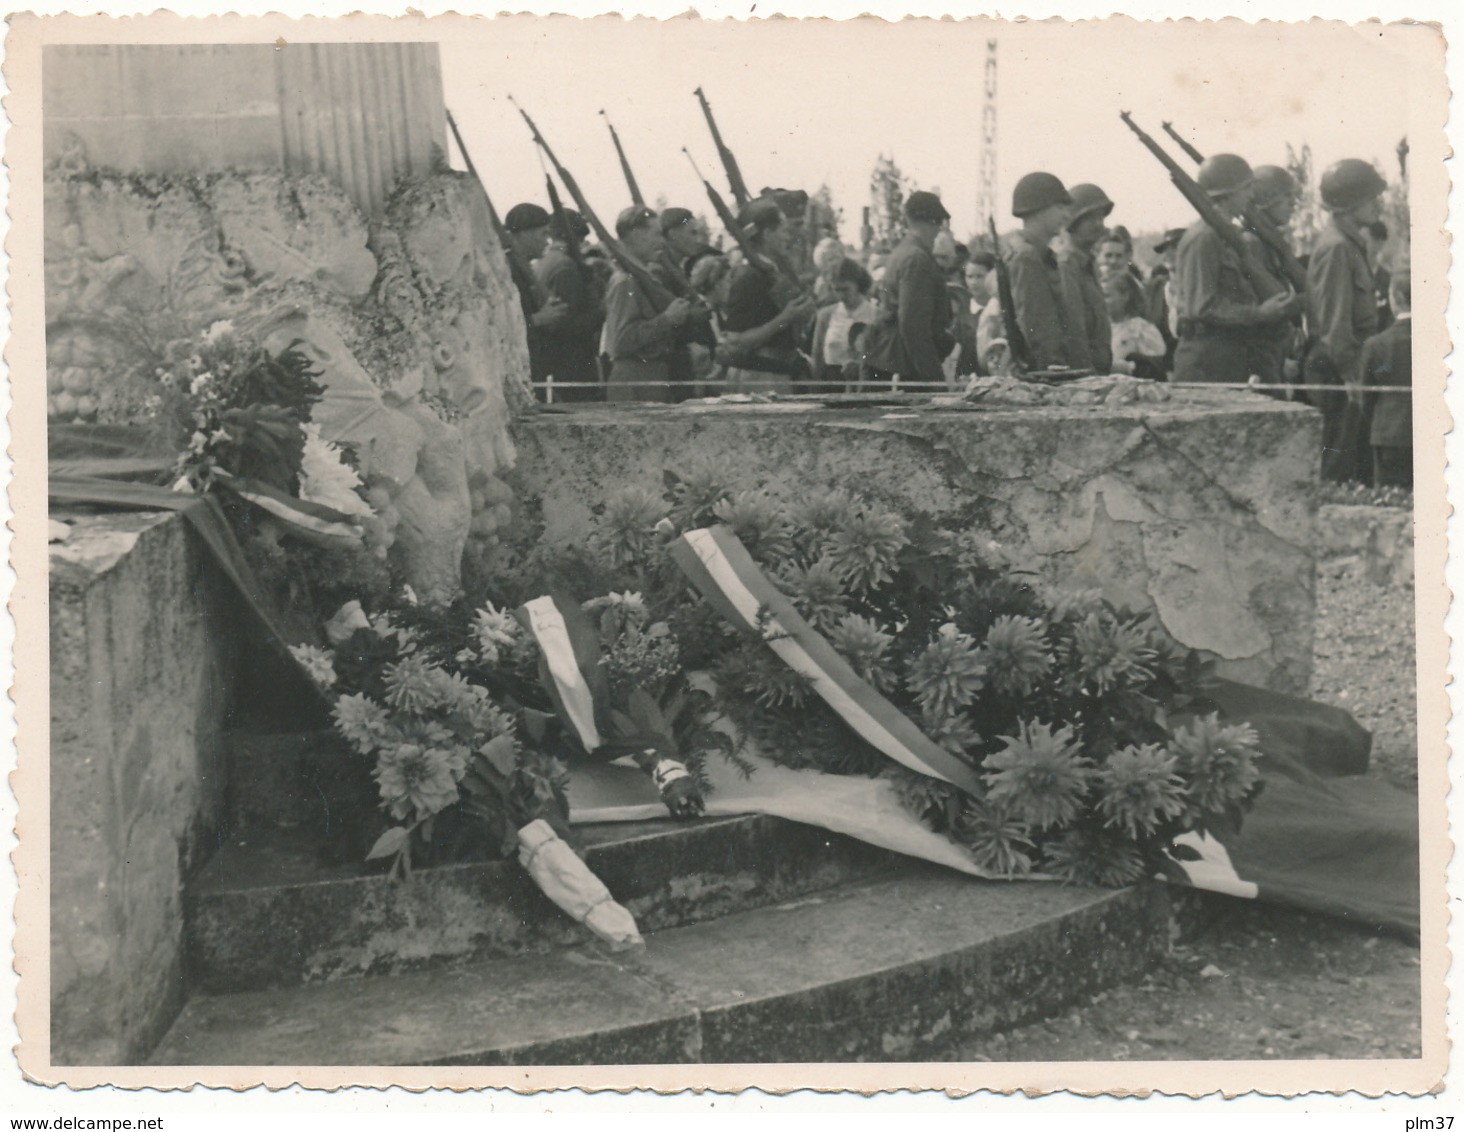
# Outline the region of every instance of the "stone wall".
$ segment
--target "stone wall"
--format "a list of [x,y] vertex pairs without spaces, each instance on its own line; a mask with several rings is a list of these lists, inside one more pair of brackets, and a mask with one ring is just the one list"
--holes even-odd
[[808,487],[846,486],[870,493],[907,513],[918,509],[979,524],[1030,567],[1058,584],[1100,586],[1112,600],[1152,612],[1176,641],[1214,656],[1222,674],[1287,692],[1306,692],[1310,680],[1314,598],[1312,533],[1320,418],[1312,411],[1249,394],[1182,393],[1163,403],[1120,406],[1081,405],[955,410],[819,410],[796,405],[588,409],[526,421],[518,430],[520,458],[513,477],[523,517],[514,538],[573,545],[593,527],[595,506],[621,485],[638,484],[659,492],[663,468],[682,469],[707,459],[730,470],[739,484],[793,494]]
[[51,1057],[57,1065],[134,1063],[149,1050],[176,1014],[183,1000],[181,883],[188,870],[211,851],[221,814],[224,784],[221,732],[228,716],[239,637],[229,586],[178,515],[127,513],[79,518],[66,541],[52,545],[50,557],[51,805]]

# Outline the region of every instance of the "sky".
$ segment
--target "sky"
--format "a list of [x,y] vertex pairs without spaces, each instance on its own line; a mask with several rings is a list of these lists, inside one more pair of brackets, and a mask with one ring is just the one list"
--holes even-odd
[[976,231],[986,40],[998,42],[996,222],[1007,227],[1012,186],[1023,173],[1044,168],[1070,184],[1096,182],[1118,203],[1111,220],[1142,232],[1189,223],[1193,215],[1158,164],[1119,120],[1121,109],[1161,140],[1160,122],[1171,119],[1203,152],[1237,151],[1254,163],[1284,164],[1287,145],[1311,144],[1318,169],[1345,155],[1379,160],[1390,177],[1396,175],[1395,147],[1408,128],[1409,72],[1394,40],[1380,31],[1337,24],[1289,25],[1105,22],[885,21],[881,20],[724,22],[504,17],[462,25],[441,47],[446,96],[499,212],[524,199],[545,202],[544,178],[526,127],[506,98],[511,93],[530,114],[607,224],[630,201],[600,109],[613,120],[645,196],[709,213],[704,190],[680,150],[685,145],[724,196],[727,185],[693,90],[701,86],[754,194],[765,185],[812,189],[827,183],[845,215],[844,238],[854,242],[875,159],[888,153],[916,186],[940,190],[959,238]]

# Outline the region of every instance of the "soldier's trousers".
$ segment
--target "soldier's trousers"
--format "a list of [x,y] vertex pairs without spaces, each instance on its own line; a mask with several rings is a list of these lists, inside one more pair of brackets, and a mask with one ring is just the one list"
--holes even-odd
[[1250,375],[1251,344],[1243,334],[1206,333],[1192,336],[1182,336],[1175,351],[1173,380],[1179,382],[1228,383],[1245,383]]

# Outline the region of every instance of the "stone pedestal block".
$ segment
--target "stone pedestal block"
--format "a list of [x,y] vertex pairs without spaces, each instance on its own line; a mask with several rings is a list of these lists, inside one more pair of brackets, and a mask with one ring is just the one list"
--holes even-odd
[[817,409],[801,405],[590,408],[526,421],[518,430],[519,461],[514,478],[525,517],[515,537],[569,545],[583,541],[593,527],[595,507],[621,486],[638,485],[660,492],[663,472],[709,461],[727,469],[737,486],[763,486],[790,497],[811,488],[842,486],[871,495],[907,514],[919,510],[976,524],[1048,581],[1075,587],[1099,586],[1113,601],[1147,611],[1181,644],[1212,655],[1226,676],[1292,693],[1305,693],[1310,680],[1314,601],[1312,530],[1319,445],[1319,416],[1311,410],[1245,394],[1195,392],[1157,404],[996,407],[979,409]]
[[220,734],[228,714],[238,636],[228,585],[178,516],[132,513],[79,518],[67,540],[52,547],[50,558],[51,802],[51,1057],[55,1065],[132,1063],[152,1047],[180,1009],[184,997],[181,887],[186,873],[214,850],[223,798],[224,766]]
[[343,187],[367,216],[379,216],[397,180],[431,173],[435,151],[445,146],[446,122],[437,44],[428,43],[257,44],[99,45],[53,45],[44,51],[45,148],[48,165],[65,173],[85,164],[133,172],[170,175],[212,170],[273,170],[298,175],[321,173]]

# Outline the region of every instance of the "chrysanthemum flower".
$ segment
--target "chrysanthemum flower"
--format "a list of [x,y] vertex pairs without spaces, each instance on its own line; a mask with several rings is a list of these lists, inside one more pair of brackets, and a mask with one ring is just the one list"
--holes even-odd
[[788,559],[792,552],[791,532],[786,516],[776,502],[764,492],[740,491],[715,503],[712,509],[715,519],[730,528],[758,564],[774,568]]
[[474,612],[472,630],[480,656],[484,663],[492,665],[500,661],[500,650],[511,649],[522,635],[522,626],[508,609],[499,610],[491,602]]
[[1098,588],[1082,588],[1078,589],[1054,589],[1047,594],[1050,620],[1055,623],[1071,618],[1078,619],[1103,612],[1103,591]]
[[476,686],[470,686],[470,695],[459,704],[457,710],[463,726],[471,735],[491,738],[512,732],[514,724],[511,716],[495,703],[486,689]]
[[937,716],[952,714],[971,703],[985,684],[986,668],[973,638],[959,631],[953,622],[946,622],[939,630],[936,636],[921,654],[914,659],[905,676],[906,685],[917,698],[924,709]]
[[1006,568],[1011,564],[1004,547],[988,534],[974,529],[967,528],[955,533],[952,538],[950,548],[957,570],[966,574]]
[[1102,694],[1122,685],[1140,684],[1152,678],[1151,665],[1156,656],[1142,628],[1090,612],[1075,627],[1073,641],[1073,651],[1084,680]]
[[938,712],[923,707],[921,714],[921,729],[925,735],[944,749],[954,754],[964,755],[982,742],[982,737],[971,722],[967,713],[961,710]]
[[375,774],[382,800],[397,820],[421,820],[446,808],[457,800],[458,792],[447,753],[437,748],[424,748],[418,744],[404,743],[387,748],[379,758]]
[[396,663],[385,667],[383,671],[386,704],[396,709],[415,714],[420,714],[440,704],[441,670],[427,661],[422,655],[414,653],[406,656]]
[[330,507],[345,514],[362,518],[373,514],[372,508],[358,492],[362,484],[359,474],[342,460],[341,450],[334,444],[323,439],[318,423],[310,423],[305,426],[305,443],[301,459],[299,498]]
[[1046,724],[1023,721],[1018,736],[1002,736],[1005,748],[986,757],[983,763],[990,802],[1007,804],[1018,819],[1039,830],[1065,824],[1075,818],[1081,811],[1092,773],[1090,762],[1079,754],[1079,743],[1070,727],[1054,729]]
[[1020,696],[1027,695],[1044,677],[1053,663],[1053,657],[1047,645],[1044,627],[1036,619],[1006,615],[997,618],[989,629],[982,647],[993,687],[1007,693]]
[[682,531],[707,526],[714,521],[713,508],[718,501],[728,497],[732,480],[727,470],[708,462],[696,465],[680,476],[673,488],[670,518],[677,528]]
[[857,510],[858,503],[852,494],[841,488],[812,492],[801,496],[790,505],[788,511],[796,545],[807,557],[816,558],[822,554],[829,534],[847,523]]
[[772,579],[790,599],[801,615],[818,631],[827,632],[839,623],[848,613],[845,585],[828,558],[821,558],[806,568],[789,563]]
[[435,683],[436,697],[437,703],[451,710],[455,710],[471,696],[471,686],[461,674],[449,672],[441,668],[432,668],[431,677]]
[[290,653],[306,672],[317,686],[322,689],[329,689],[335,685],[337,677],[333,667],[333,657],[331,653],[318,647],[309,645],[290,646]]
[[956,840],[970,851],[974,863],[981,868],[1004,877],[1022,876],[1031,871],[1033,845],[1026,825],[1004,804],[967,798],[953,830]]
[[1067,831],[1043,846],[1044,868],[1066,882],[1109,887],[1121,887],[1139,880],[1144,870],[1143,862],[1136,846],[1119,832],[1108,828],[1083,825]]
[[392,732],[385,709],[363,693],[339,697],[331,711],[337,731],[361,754],[368,754],[386,741]]
[[895,676],[885,659],[888,648],[893,639],[892,635],[884,632],[872,620],[857,614],[847,614],[828,630],[827,636],[831,645],[850,665],[861,678],[880,691],[888,691],[894,686]]
[[1191,802],[1203,812],[1215,813],[1241,801],[1261,777],[1256,762],[1260,754],[1258,735],[1249,725],[1221,726],[1217,714],[1198,718],[1173,733],[1169,748],[1177,758],[1179,773],[1187,784]]
[[829,534],[826,541],[827,553],[837,571],[851,589],[862,593],[889,581],[898,567],[899,552],[908,544],[904,521],[892,512],[871,509],[850,514],[842,525]]
[[1163,820],[1179,815],[1184,809],[1184,785],[1177,772],[1177,760],[1157,744],[1123,748],[1110,755],[1096,774],[1099,787],[1098,807],[1108,825],[1135,837],[1151,831]]
[[616,567],[632,565],[646,561],[657,541],[656,527],[666,516],[666,506],[660,498],[644,488],[628,487],[618,492],[608,500],[596,526],[592,541],[597,549]]

